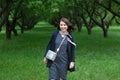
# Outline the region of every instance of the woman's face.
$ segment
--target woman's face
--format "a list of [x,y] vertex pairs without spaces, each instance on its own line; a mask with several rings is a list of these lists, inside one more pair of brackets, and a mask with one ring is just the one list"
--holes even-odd
[[63,32],[67,32],[68,27],[67,24],[62,21],[60,21],[60,30]]

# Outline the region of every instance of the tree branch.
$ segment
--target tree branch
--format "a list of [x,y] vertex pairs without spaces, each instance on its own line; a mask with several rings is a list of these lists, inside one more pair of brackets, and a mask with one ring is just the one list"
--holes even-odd
[[120,17],[120,14],[116,12],[115,13],[112,9],[111,11],[111,8],[107,7],[104,5],[98,2],[97,3],[97,4],[104,8],[114,15]]
[[114,2],[119,5],[120,5],[120,2],[116,0],[111,0]]

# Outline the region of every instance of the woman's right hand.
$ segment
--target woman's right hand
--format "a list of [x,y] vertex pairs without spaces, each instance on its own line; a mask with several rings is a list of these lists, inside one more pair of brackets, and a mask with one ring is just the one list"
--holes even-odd
[[44,64],[48,63],[47,62],[47,58],[45,56],[44,58]]

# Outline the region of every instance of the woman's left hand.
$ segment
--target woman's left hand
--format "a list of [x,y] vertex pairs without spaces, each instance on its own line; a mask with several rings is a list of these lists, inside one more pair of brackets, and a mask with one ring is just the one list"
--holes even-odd
[[74,66],[74,62],[70,62],[69,69],[72,69]]

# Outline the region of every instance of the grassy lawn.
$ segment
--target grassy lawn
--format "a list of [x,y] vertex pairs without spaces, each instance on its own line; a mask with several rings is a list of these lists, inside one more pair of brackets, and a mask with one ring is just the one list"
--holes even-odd
[[[5,35],[2,31],[2,33],[0,33],[0,80],[48,80],[48,70],[44,64],[43,61],[43,57],[47,44],[52,33],[55,29],[56,28],[52,28],[51,25],[39,23],[33,30],[27,31],[23,34],[19,34],[19,36],[18,37],[14,37],[12,34],[12,40],[8,41],[5,40]],[[109,30],[108,34],[108,38],[104,38],[101,29],[96,27],[97,28],[93,28],[92,35],[87,35],[87,33],[86,29],[83,28],[81,33],[76,31],[73,33],[75,37],[75,42],[76,40],[77,45],[75,53],[76,57],[76,64],[75,62],[76,67],[76,71],[72,73],[68,72],[68,80],[120,80],[120,27],[111,27]]]

